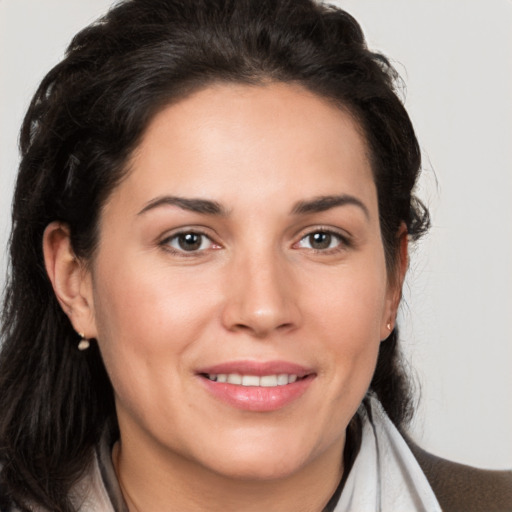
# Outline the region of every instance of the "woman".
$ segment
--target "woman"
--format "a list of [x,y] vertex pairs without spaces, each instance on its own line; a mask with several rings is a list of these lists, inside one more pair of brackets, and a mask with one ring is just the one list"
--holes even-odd
[[[393,89],[395,73],[384,57],[368,52],[358,25],[348,14],[307,1],[173,1],[134,0],[121,3],[103,19],[75,36],[65,60],[47,75],[35,96],[22,128],[22,160],[15,195],[11,249],[12,273],[4,308],[4,342],[0,363],[0,389],[4,414],[0,422],[3,510],[419,510],[437,510],[454,499],[454,487],[436,479],[440,471],[455,471],[465,479],[474,473],[432,459],[402,438],[411,410],[407,380],[401,369],[395,320],[407,263],[407,241],[416,239],[428,228],[428,214],[412,192],[420,167],[420,154],[412,125]],[[478,489],[477,500],[466,493],[455,503],[498,510],[507,502],[507,475],[490,475],[491,484]]]

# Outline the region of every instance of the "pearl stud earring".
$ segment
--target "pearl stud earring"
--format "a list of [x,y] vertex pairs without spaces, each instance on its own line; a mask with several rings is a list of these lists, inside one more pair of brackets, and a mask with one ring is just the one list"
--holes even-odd
[[88,349],[90,347],[90,343],[89,340],[86,339],[84,333],[78,333],[79,337],[80,335],[80,340],[78,344],[78,348],[80,351],[84,351]]

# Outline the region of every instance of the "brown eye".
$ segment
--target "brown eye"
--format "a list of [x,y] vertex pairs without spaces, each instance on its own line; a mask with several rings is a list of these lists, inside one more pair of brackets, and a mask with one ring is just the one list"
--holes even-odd
[[179,246],[182,250],[189,251],[194,251],[200,249],[202,241],[203,235],[195,233],[186,233],[178,236],[177,241]]
[[332,241],[333,236],[329,233],[323,232],[318,232],[309,235],[308,238],[309,244],[313,249],[320,250],[330,248]]
[[303,237],[298,244],[298,247],[315,251],[326,251],[343,247],[348,245],[347,241],[340,235],[334,232],[320,230],[318,231],[311,232]]
[[174,250],[178,252],[198,252],[209,249],[213,246],[212,240],[204,234],[196,232],[182,232],[184,233],[179,233],[171,237],[164,241],[164,245],[170,246]]

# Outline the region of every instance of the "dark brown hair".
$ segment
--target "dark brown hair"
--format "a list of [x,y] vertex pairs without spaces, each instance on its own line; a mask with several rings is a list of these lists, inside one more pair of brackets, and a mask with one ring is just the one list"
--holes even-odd
[[[56,300],[43,265],[42,238],[45,226],[57,219],[70,227],[73,251],[85,261],[94,254],[100,209],[126,170],[125,164],[152,117],[160,108],[214,82],[236,82],[256,85],[273,81],[295,83],[348,109],[360,124],[368,142],[378,196],[381,229],[389,273],[394,273],[398,251],[398,231],[403,222],[413,240],[428,228],[428,213],[412,193],[420,168],[420,152],[411,122],[396,92],[398,77],[386,58],[368,49],[358,23],[347,12],[306,0],[128,0],[117,4],[107,15],[78,34],[71,43],[64,58],[42,81],[29,107],[21,132],[21,160],[13,205],[9,279],[4,300],[0,365],[0,459],[3,465],[0,481],[3,494],[22,507],[30,501],[56,511],[73,511],[67,494],[88,463],[106,420],[114,415],[113,392],[96,345],[84,354],[76,350],[78,338]],[[409,388],[401,366],[396,328],[382,344],[372,386],[395,425],[403,427],[411,412]]]

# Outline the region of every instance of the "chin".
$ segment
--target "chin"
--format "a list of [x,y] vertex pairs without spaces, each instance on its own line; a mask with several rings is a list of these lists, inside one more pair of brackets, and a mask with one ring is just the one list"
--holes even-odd
[[252,481],[274,481],[283,480],[299,472],[304,466],[304,460],[294,460],[283,456],[271,458],[255,457],[251,458],[239,458],[236,460],[225,460],[213,470],[218,474],[233,480]]
[[[225,444],[219,453],[220,444],[205,458],[206,453],[203,452],[203,464],[216,473],[230,479],[260,481],[283,480],[303,470],[314,462],[325,450],[318,451],[318,447],[308,442],[303,436],[299,436],[295,439],[288,432],[287,436],[278,436],[273,438],[269,435],[263,436],[263,439],[255,439],[248,435],[244,441],[232,439],[231,443]],[[342,447],[339,448],[341,461]]]

